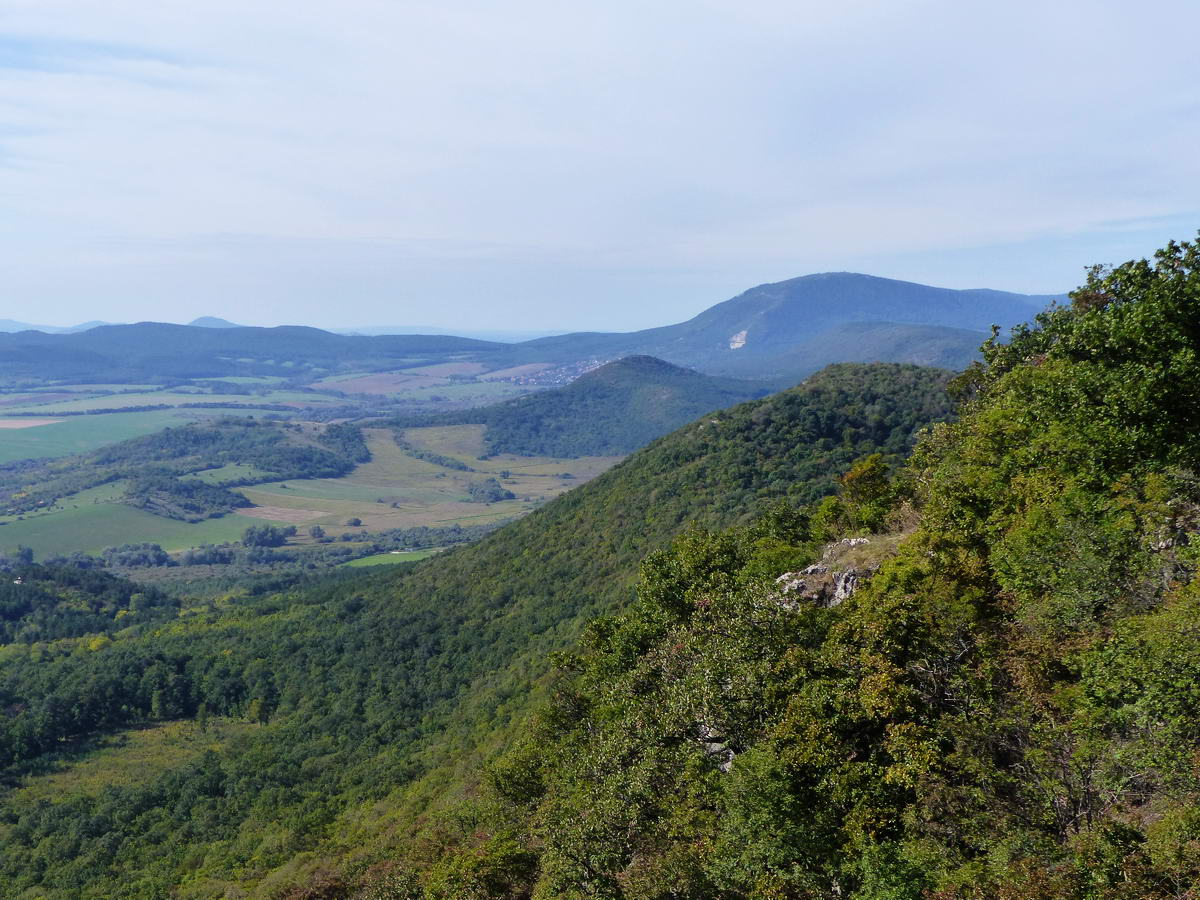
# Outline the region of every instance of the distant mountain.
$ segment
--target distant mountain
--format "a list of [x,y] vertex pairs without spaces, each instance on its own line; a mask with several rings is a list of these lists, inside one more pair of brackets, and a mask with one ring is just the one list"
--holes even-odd
[[[1026,295],[989,290],[953,290],[853,273],[825,273],[761,285],[716,305],[684,323],[629,333],[575,333],[519,344],[522,355],[560,359],[563,355],[584,358],[644,353],[710,373],[766,378],[801,377],[837,360],[959,363],[972,357],[993,323],[1006,327],[1026,321],[1059,296]],[[930,357],[926,342],[937,347]]]
[[[80,333],[0,333],[0,376],[88,378],[116,383],[155,377],[209,377],[234,374],[297,374],[320,369],[379,371],[448,360],[477,362],[492,370],[533,363],[556,366],[562,376],[627,356],[651,356],[705,373],[791,384],[834,361],[909,362],[959,368],[972,359],[992,323],[1006,327],[1026,321],[1056,297],[1022,295],[989,290],[950,290],[849,272],[805,276],[754,288],[709,309],[686,322],[629,333],[573,333],[512,343],[428,334],[344,335],[307,327],[248,328],[205,316],[188,326],[153,323],[96,326]],[[14,321],[7,328],[28,327]]]
[[464,338],[432,335],[346,336],[301,326],[215,328],[147,322],[129,325],[106,325],[78,333],[49,335],[35,331],[0,335],[0,376],[99,379],[116,383],[137,383],[156,377],[196,378],[229,375],[296,375],[315,370],[336,370],[348,364],[359,370],[382,370],[439,361],[456,354],[484,354],[505,349],[507,345]]
[[775,353],[764,353],[757,356],[731,357],[721,369],[728,374],[765,378],[780,388],[790,386],[803,377],[830,364],[840,362],[898,362],[960,371],[978,357],[979,348],[989,335],[985,332],[934,325],[913,325],[885,322],[849,322],[832,327],[809,339]]
[[567,457],[621,455],[629,453],[708,412],[767,394],[763,384],[704,375],[645,355],[622,358],[583,375],[569,385],[489,407],[456,414],[455,421],[486,423],[485,442],[490,453]]
[[385,335],[447,333],[456,336],[506,343],[519,343],[531,340],[565,333],[563,329],[521,330],[511,330],[465,329],[415,325],[417,326],[366,326],[350,329],[332,329],[336,334],[376,336]]
[[83,323],[73,326],[58,326],[36,325],[8,319],[0,319],[0,333],[14,333],[24,331],[38,331],[49,334],[65,334],[88,330],[108,323],[96,320]]
[[192,327],[217,328],[221,329],[232,328],[240,328],[241,326],[222,318],[210,316],[203,316],[193,320],[188,324]]

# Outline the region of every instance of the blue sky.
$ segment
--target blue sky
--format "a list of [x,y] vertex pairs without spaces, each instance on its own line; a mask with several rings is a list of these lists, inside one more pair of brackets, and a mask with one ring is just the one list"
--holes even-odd
[[57,325],[92,319],[183,321],[207,313],[251,324],[426,324],[443,328],[629,329],[677,321],[755,284],[818,271],[853,270],[947,286],[1054,292],[1076,285],[1086,265],[1147,255],[1168,239],[1192,237],[1200,225],[1200,5],[1190,2],[892,2],[786,3],[722,0],[635,2],[342,0],[338,3],[211,0],[0,0],[0,316]]

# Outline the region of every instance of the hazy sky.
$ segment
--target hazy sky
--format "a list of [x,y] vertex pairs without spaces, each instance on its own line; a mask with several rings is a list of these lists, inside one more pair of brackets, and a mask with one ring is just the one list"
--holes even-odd
[[627,329],[677,321],[752,285],[816,271],[855,270],[948,286],[1055,292],[1075,285],[1086,264],[1146,255],[1170,237],[1192,237],[1200,225],[1200,3],[1071,2],[640,0],[470,2],[390,0],[0,0],[0,317],[60,325],[88,319],[183,321],[207,313],[250,324],[426,324],[447,328]]

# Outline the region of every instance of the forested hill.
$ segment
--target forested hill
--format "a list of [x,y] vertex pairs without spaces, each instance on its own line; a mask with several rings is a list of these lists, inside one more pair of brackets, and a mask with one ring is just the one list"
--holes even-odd
[[958,385],[970,398],[959,421],[934,430],[899,477],[889,480],[876,459],[860,462],[811,518],[719,533],[694,533],[646,560],[635,606],[592,627],[574,655],[562,658],[559,689],[506,755],[489,763],[488,788],[443,820],[437,849],[413,844],[407,876],[416,896],[570,898],[886,898],[894,900],[1189,898],[1200,893],[1200,486],[1200,247],[1171,244],[1154,259],[1094,272],[1069,307],[1050,311],[1006,345],[993,345]]
[[[802,503],[828,494],[853,459],[876,451],[898,462],[921,427],[950,413],[945,373],[906,366],[833,366],[796,389],[716,413],[652,444],[605,474],[469,548],[448,552],[407,573],[345,578],[292,594],[228,599],[149,626],[112,631],[100,639],[11,646],[0,661],[0,750],[8,773],[46,771],[64,748],[89,735],[139,728],[133,748],[177,734],[165,721],[187,721],[199,749],[189,756],[183,744],[164,746],[157,768],[130,762],[119,747],[101,758],[121,772],[95,793],[68,757],[49,802],[37,776],[24,788],[0,793],[0,882],[10,891],[64,897],[143,897],[173,894],[184,884],[199,897],[254,890],[257,896],[349,896],[351,884],[377,881],[384,870],[367,866],[399,855],[430,806],[475,787],[479,754],[506,740],[542,691],[551,651],[567,648],[590,618],[630,603],[639,560],[697,520],[718,528],[744,521],[779,500]],[[375,885],[373,897],[412,896]],[[310,893],[285,894],[296,883]]]
[[648,356],[630,356],[611,362],[587,373],[566,386],[488,407],[414,420],[414,424],[449,423],[478,423],[487,425],[484,437],[488,452],[565,457],[625,455],[709,412],[769,393],[760,383],[704,375]]
[[951,416],[952,403],[945,390],[950,372],[895,364],[859,365],[843,364],[828,368],[797,388],[709,415],[649,445],[603,475],[471,547],[455,552],[450,565],[424,565],[405,580],[406,587],[434,606],[459,606],[465,598],[488,609],[504,609],[507,617],[550,623],[612,607],[630,594],[640,559],[694,522],[713,528],[748,521],[778,499],[802,505],[834,492],[838,475],[860,456],[880,451],[894,464],[908,453],[920,428]]

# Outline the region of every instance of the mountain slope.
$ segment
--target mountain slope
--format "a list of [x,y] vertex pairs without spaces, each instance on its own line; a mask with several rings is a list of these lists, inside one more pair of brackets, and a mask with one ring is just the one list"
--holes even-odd
[[453,421],[486,423],[485,441],[489,452],[566,457],[624,455],[710,411],[720,409],[768,393],[762,384],[708,376],[646,356],[624,357],[585,374],[567,386],[453,416]]
[[[986,334],[993,323],[1008,327],[1028,320],[1047,303],[1060,297],[1023,295],[989,290],[952,290],[852,273],[825,273],[761,285],[714,306],[684,323],[625,334],[574,334],[542,339],[521,345],[521,352],[555,357],[565,352],[582,356],[647,354],[712,373],[769,376],[781,375],[774,360],[826,334],[846,336],[843,326],[860,324],[873,330],[876,352],[887,358],[902,352],[927,327],[932,338],[944,342],[955,336],[958,354],[974,354],[980,340],[975,335]],[[822,363],[808,364],[801,358],[791,358],[792,376],[817,370]],[[882,325],[895,327],[900,348],[890,348],[883,339]],[[853,340],[839,339],[837,354],[855,351]],[[945,329],[958,329],[964,332],[956,336]]]
[[[1046,313],[959,382],[972,397],[959,420],[928,435],[899,479],[888,480],[874,459],[856,466],[808,522],[686,537],[646,561],[637,603],[619,618],[597,622],[563,665],[560,687],[506,756],[488,764],[490,788],[443,820],[442,852],[412,846],[422,897],[750,898],[754,897],[1182,899],[1200,892],[1200,692],[1200,488],[1200,243],[1170,245],[1155,258],[1092,274],[1069,307]],[[763,547],[764,529],[783,545]]]
[[775,352],[764,352],[754,357],[732,357],[721,364],[722,371],[731,375],[745,372],[746,376],[769,379],[785,387],[799,378],[835,362],[893,362],[935,367],[959,371],[980,358],[979,349],[988,336],[983,332],[932,325],[913,325],[884,322],[856,322],[837,325],[816,336]]
[[[0,659],[0,701],[14,714],[0,718],[0,747],[5,765],[37,769],[70,741],[92,733],[179,719],[249,719],[256,727],[221,748],[110,780],[100,795],[72,779],[73,759],[64,759],[52,806],[39,801],[39,779],[0,796],[1,881],[15,891],[43,891],[55,897],[163,896],[182,882],[205,896],[254,889],[259,896],[277,896],[296,881],[344,878],[329,872],[381,857],[414,826],[421,809],[469,774],[476,755],[504,740],[541,691],[549,652],[568,646],[587,619],[628,603],[639,559],[697,520],[717,527],[742,521],[779,498],[802,503],[831,492],[835,476],[861,454],[879,450],[898,460],[924,423],[948,415],[944,373],[907,366],[834,366],[793,390],[717,413],[657,441],[602,476],[468,548],[448,552],[411,571],[334,579],[288,595],[235,597],[150,628],[115,632],[91,643],[14,650]],[[330,886],[324,896],[343,896],[346,890]]]
[[629,333],[579,333],[540,338],[515,344],[436,335],[341,335],[297,325],[272,328],[186,326],[147,322],[130,325],[102,325],[79,333],[45,334],[40,332],[0,333],[0,377],[86,378],[116,383],[158,377],[206,378],[232,374],[295,374],[315,368],[333,370],[351,362],[358,371],[395,369],[448,358],[471,359],[495,370],[530,362],[576,367],[585,362],[605,362],[632,355],[649,355],[705,373],[794,382],[833,361],[928,362],[956,366],[975,357],[980,338],[992,324],[1011,326],[1026,321],[1052,298],[983,290],[951,290],[851,273],[828,273],[759,286],[708,309],[687,322]]

